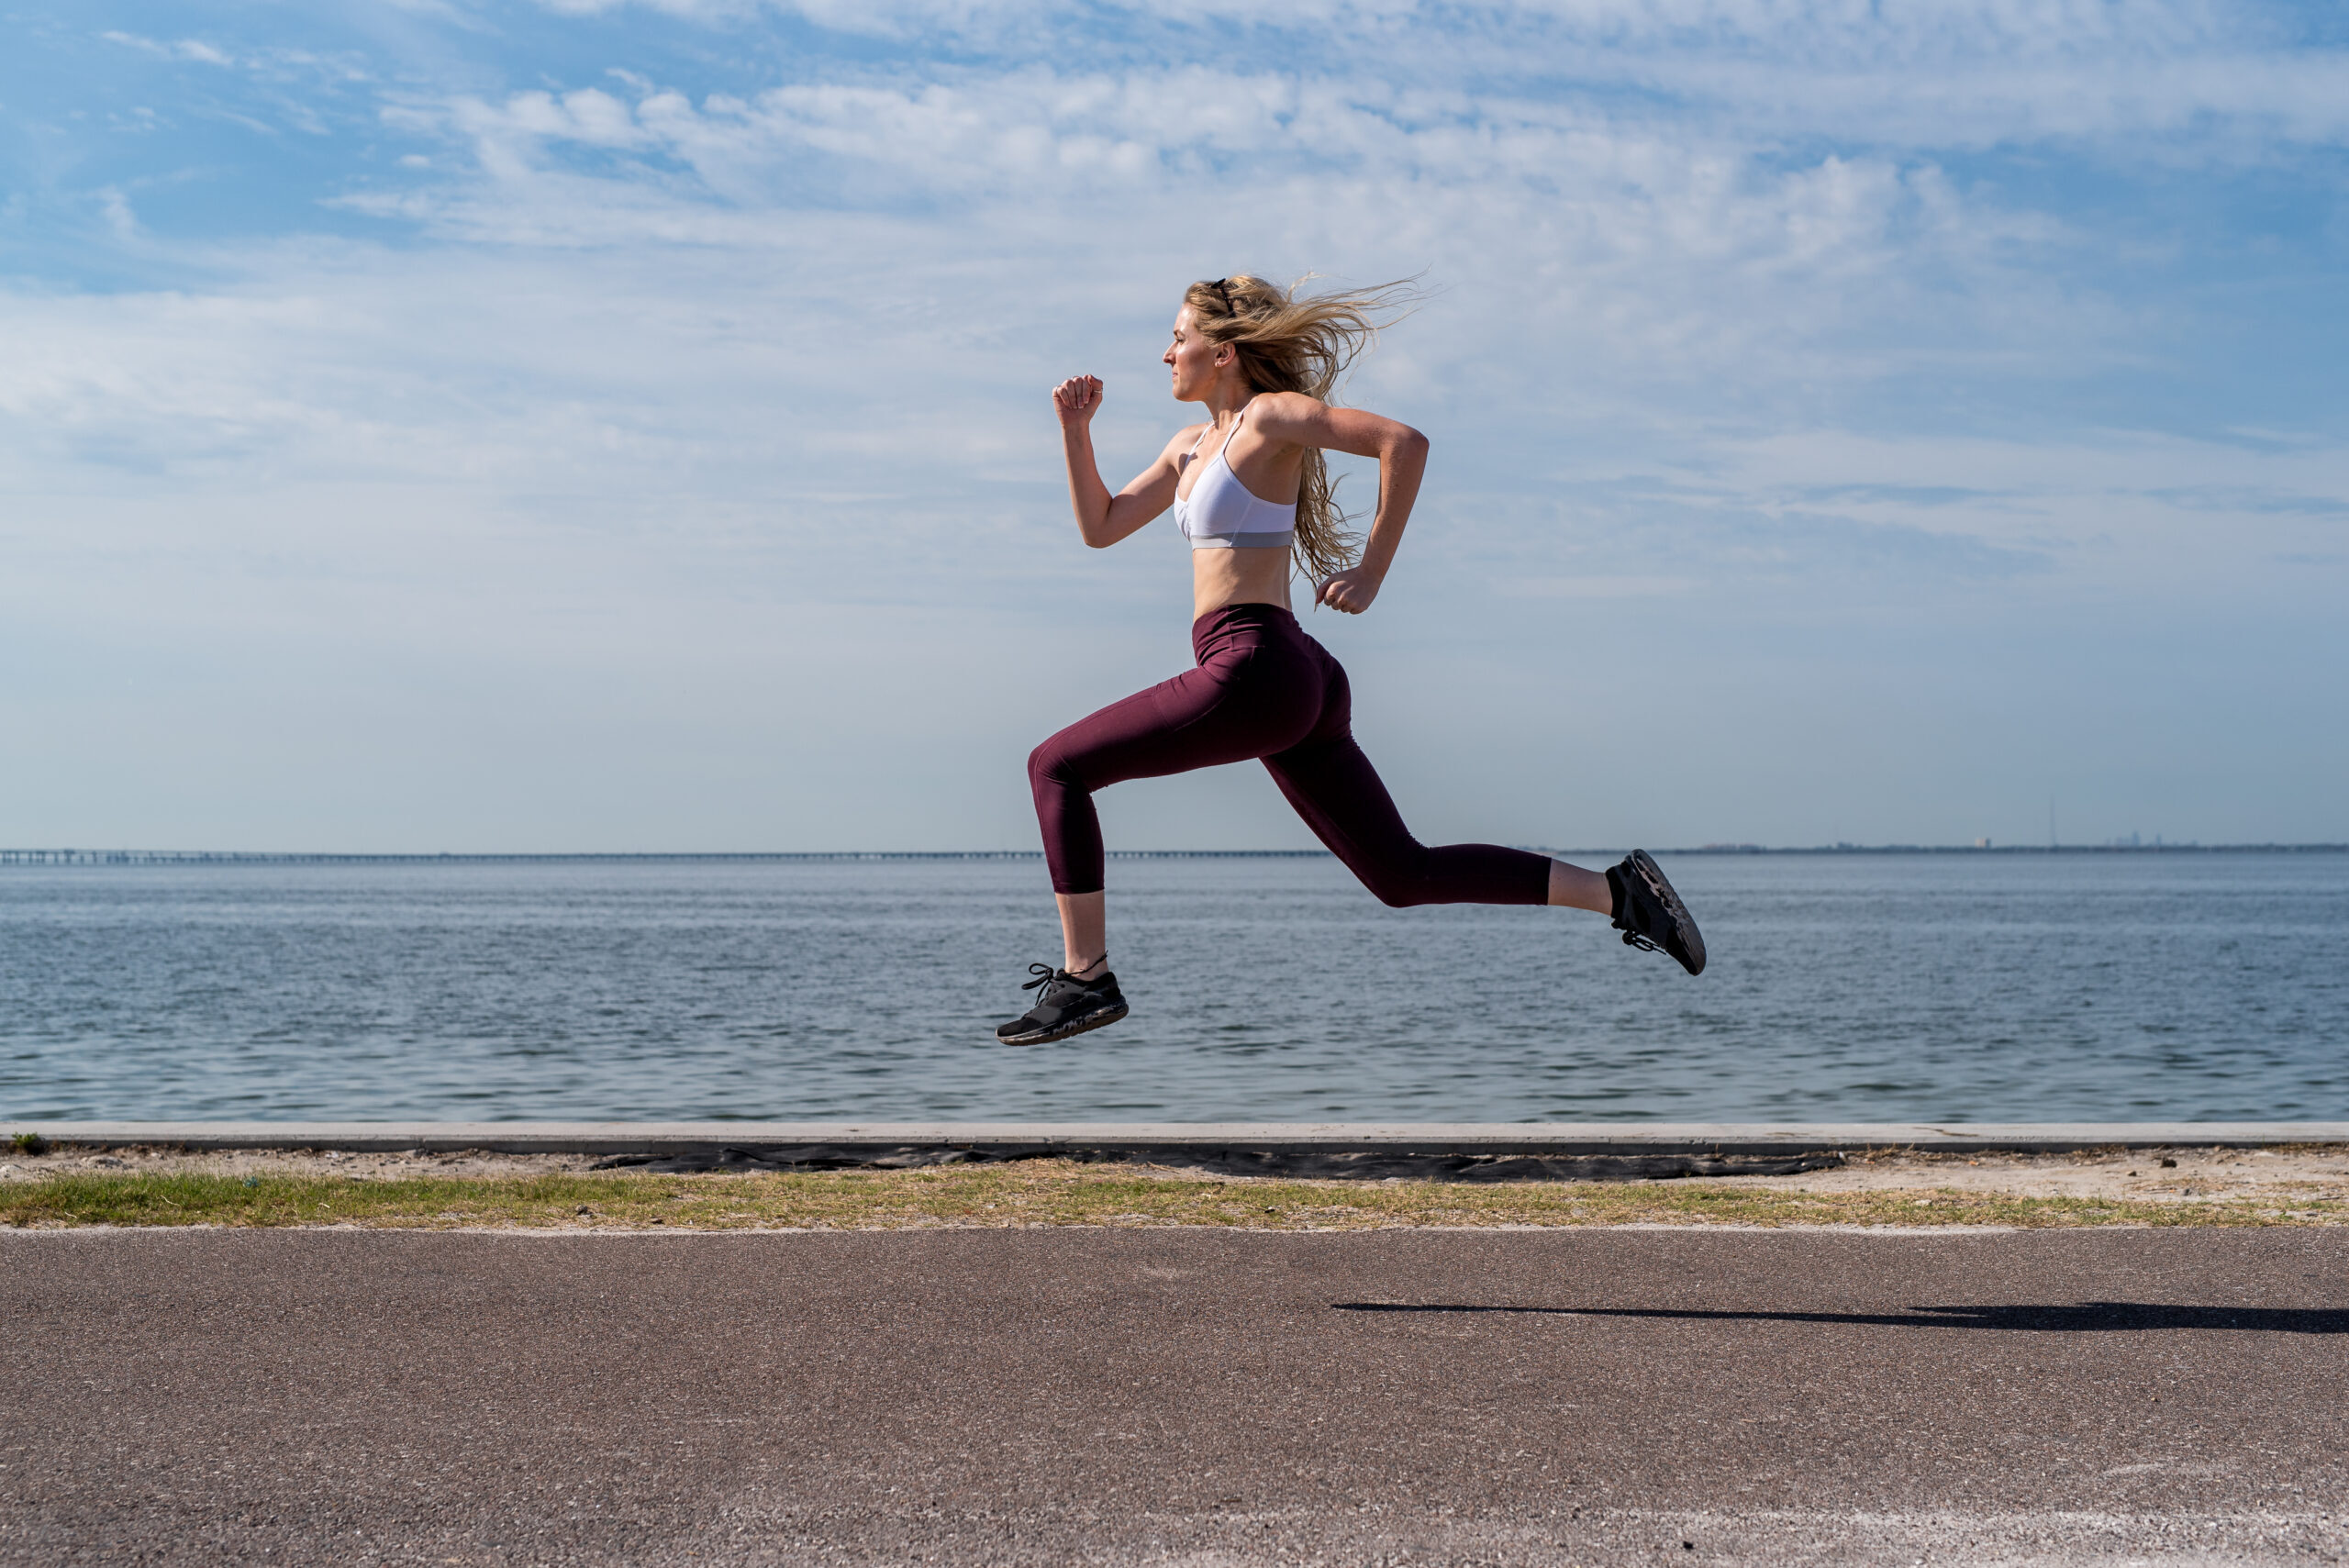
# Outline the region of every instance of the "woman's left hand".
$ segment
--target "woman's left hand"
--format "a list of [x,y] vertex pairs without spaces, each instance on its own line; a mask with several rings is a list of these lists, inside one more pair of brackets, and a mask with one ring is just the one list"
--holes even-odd
[[1344,613],[1358,615],[1369,608],[1379,589],[1381,578],[1361,567],[1356,567],[1332,576],[1322,584],[1317,596],[1319,602]]

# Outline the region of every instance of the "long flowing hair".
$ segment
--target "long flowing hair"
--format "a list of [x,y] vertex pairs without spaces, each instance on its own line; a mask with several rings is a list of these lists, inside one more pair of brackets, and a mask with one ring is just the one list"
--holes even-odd
[[[1253,392],[1299,392],[1329,404],[1353,361],[1374,342],[1387,315],[1414,304],[1419,296],[1408,280],[1353,292],[1305,295],[1297,292],[1311,275],[1288,287],[1249,273],[1190,284],[1184,294],[1197,331],[1214,344],[1232,344]],[[1348,530],[1349,517],[1339,506],[1321,450],[1308,448],[1303,462],[1295,540],[1299,564],[1315,581],[1322,580],[1353,564],[1359,536]]]

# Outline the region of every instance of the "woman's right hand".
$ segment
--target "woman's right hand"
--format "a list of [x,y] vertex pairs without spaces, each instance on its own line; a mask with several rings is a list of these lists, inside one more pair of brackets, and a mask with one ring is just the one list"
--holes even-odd
[[1053,389],[1052,395],[1056,412],[1064,429],[1085,426],[1102,404],[1104,384],[1097,376],[1085,375],[1063,381]]

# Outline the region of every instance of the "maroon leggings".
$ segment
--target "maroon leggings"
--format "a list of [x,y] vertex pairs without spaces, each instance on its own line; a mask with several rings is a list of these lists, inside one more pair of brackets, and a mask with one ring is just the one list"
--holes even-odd
[[1410,835],[1376,773],[1350,733],[1350,691],[1343,669],[1283,607],[1242,603],[1214,611],[1194,622],[1192,637],[1198,667],[1102,709],[1055,735],[1033,751],[1028,765],[1053,888],[1062,894],[1090,894],[1104,887],[1104,849],[1091,793],[1111,784],[1259,758],[1308,826],[1377,898],[1392,906],[1450,903],[1538,905],[1546,902],[1550,862],[1541,855],[1488,844],[1424,847]]

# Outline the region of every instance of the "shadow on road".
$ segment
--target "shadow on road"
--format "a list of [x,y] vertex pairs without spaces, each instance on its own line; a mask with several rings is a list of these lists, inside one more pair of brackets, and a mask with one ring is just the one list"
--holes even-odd
[[1926,1328],[2090,1332],[2165,1329],[2232,1329],[2321,1334],[2349,1333],[2349,1309],[2210,1307],[2099,1301],[2069,1305],[2001,1305],[1965,1307],[1919,1307],[1895,1313],[1865,1313],[1354,1302],[1331,1303],[1334,1310],[1370,1313],[1464,1314],[1518,1314],[1736,1321],[1768,1321]]

